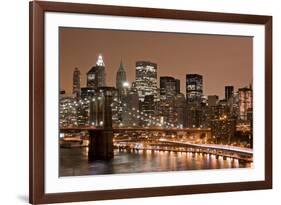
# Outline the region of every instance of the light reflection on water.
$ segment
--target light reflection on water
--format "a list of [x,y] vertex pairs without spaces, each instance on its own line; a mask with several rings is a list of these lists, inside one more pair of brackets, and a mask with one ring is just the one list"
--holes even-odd
[[182,152],[154,151],[131,151],[131,152],[124,150],[120,151],[118,150],[114,150],[114,159],[107,161],[101,161],[88,162],[88,148],[74,148],[68,149],[60,148],[60,176],[88,175],[109,174],[134,173],[164,171],[177,171],[190,170],[211,169],[234,168],[240,168],[251,167],[251,163],[242,163],[235,159],[227,158],[225,161],[222,156],[217,159],[215,155],[198,153]]

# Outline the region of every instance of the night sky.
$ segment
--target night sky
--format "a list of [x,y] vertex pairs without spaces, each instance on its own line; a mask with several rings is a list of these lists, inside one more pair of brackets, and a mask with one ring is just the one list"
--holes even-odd
[[185,74],[195,73],[203,75],[203,95],[218,95],[222,98],[224,98],[224,85],[233,85],[236,91],[238,88],[248,86],[252,81],[252,45],[253,47],[252,37],[187,34],[152,32],[91,29],[67,28],[60,28],[60,88],[70,94],[72,91],[72,77],[74,68],[77,67],[81,70],[81,87],[86,86],[86,73],[96,62],[98,54],[102,54],[105,63],[106,79],[107,86],[115,86],[116,75],[120,62],[121,58],[127,74],[127,79],[131,84],[135,79],[135,63],[139,60],[145,60],[157,63],[158,67],[157,75],[158,77],[158,87],[160,76],[171,76],[180,79],[181,87],[181,92],[185,94]]

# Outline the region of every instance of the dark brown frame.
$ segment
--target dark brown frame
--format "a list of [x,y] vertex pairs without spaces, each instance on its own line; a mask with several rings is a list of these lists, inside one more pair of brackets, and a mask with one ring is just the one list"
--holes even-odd
[[[143,8],[111,6],[84,4],[48,2],[32,1],[29,6],[30,12],[30,32],[29,36],[30,48],[30,71],[29,75],[30,79],[30,112],[30,128],[29,159],[30,163],[29,168],[29,201],[34,204],[98,200],[158,196],[220,192],[248,190],[267,189],[272,188],[272,16],[248,15],[204,12],[192,11],[174,10]],[[46,194],[44,190],[44,90],[44,13],[48,11],[59,12],[110,15],[119,16],[146,17],[168,19],[174,19],[193,20],[217,22],[259,24],[265,26],[265,125],[265,181],[242,182],[214,184],[159,187],[128,189],[63,193]]]

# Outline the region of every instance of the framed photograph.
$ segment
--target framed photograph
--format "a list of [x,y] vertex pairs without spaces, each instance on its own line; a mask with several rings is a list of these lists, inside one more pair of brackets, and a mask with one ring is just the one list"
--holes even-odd
[[272,185],[272,16],[267,16],[142,8],[67,3],[32,1],[30,5],[30,203],[34,204],[143,197],[264,189],[270,189]]

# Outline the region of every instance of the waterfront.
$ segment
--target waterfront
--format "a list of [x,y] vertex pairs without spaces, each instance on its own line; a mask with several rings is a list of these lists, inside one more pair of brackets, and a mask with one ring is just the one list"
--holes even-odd
[[196,153],[181,152],[153,151],[149,150],[143,151],[142,150],[136,151],[122,150],[114,149],[114,159],[107,161],[103,160],[99,160],[91,162],[88,161],[88,147],[81,147],[79,148],[60,148],[60,165],[59,176],[73,176],[92,175],[111,174],[134,173],[150,172],[171,171],[197,170],[210,169],[246,168],[251,167],[251,163],[228,158],[224,160],[222,156],[217,159],[215,155],[211,155]]

